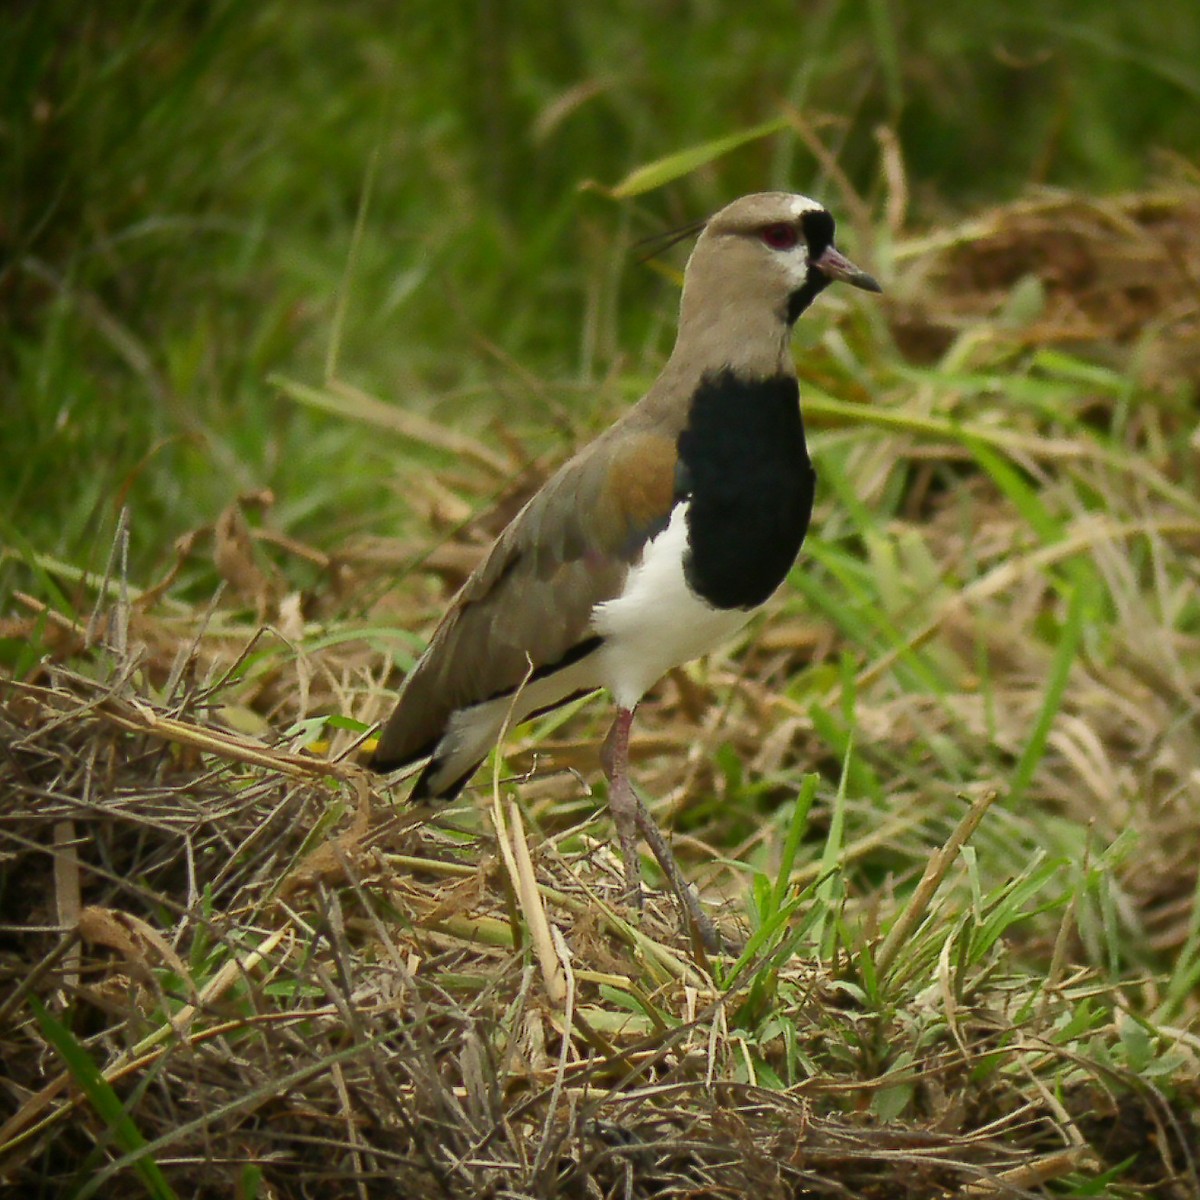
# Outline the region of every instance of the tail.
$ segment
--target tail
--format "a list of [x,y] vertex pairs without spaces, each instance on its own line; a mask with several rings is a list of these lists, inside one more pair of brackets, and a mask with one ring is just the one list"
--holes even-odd
[[409,796],[409,801],[441,800],[450,801],[457,797],[483,760],[479,759],[473,763],[462,773],[448,781],[437,782],[437,776],[445,770],[447,764],[445,759],[436,756],[436,741],[419,752],[402,758],[386,758],[376,752],[367,764],[370,769],[381,774],[389,774],[433,754],[421,772]]
[[[380,734],[379,743],[369,764],[372,769],[384,774],[428,760],[418,776],[410,798],[416,800],[449,800],[458,795],[495,745],[505,723],[513,714],[511,697],[503,694],[477,705],[452,707],[443,694],[429,695],[431,689],[419,666],[402,690],[393,713]],[[525,714],[518,710],[515,719],[523,721]]]

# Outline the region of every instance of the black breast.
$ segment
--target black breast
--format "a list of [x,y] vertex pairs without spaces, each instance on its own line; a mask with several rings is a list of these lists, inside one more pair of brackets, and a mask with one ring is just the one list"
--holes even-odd
[[728,370],[705,376],[692,399],[687,426],[678,437],[677,499],[689,498],[688,522],[689,548],[684,564],[685,578],[696,593],[718,609],[753,608],[764,602],[783,580],[796,558],[809,525],[816,477],[808,455],[799,405],[797,381],[789,377],[748,380]]

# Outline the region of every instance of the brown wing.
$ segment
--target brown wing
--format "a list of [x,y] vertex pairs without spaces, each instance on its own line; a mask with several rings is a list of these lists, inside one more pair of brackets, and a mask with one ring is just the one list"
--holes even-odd
[[599,438],[551,477],[504,530],[481,565],[464,584],[403,687],[395,710],[384,729],[372,765],[389,771],[431,753],[455,711],[515,690],[525,679],[531,661],[536,672],[545,674],[585,653],[592,638],[588,625],[595,605],[618,594],[630,567],[647,540],[667,524],[674,497],[676,452],[673,438],[660,434],[626,429]]

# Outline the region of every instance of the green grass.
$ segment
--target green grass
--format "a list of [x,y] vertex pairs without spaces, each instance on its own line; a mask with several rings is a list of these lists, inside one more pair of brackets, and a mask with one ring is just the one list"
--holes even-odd
[[[179,532],[214,518],[233,490],[273,487],[281,526],[327,543],[356,531],[403,529],[407,513],[393,496],[398,475],[444,462],[298,408],[269,382],[273,372],[318,385],[328,369],[377,395],[452,424],[484,430],[502,405],[513,432],[544,440],[547,426],[596,427],[594,384],[617,371],[648,375],[668,336],[673,295],[617,250],[623,239],[704,213],[739,192],[778,185],[820,192],[848,217],[856,211],[798,136],[794,113],[828,146],[853,186],[870,201],[881,193],[874,129],[883,121],[899,133],[918,220],[1022,190],[1032,177],[1102,192],[1143,180],[1155,150],[1191,151],[1200,143],[1200,36],[1186,0],[1160,7],[1150,31],[1132,0],[1077,19],[1070,6],[1006,6],[1005,15],[908,12],[896,5],[770,4],[750,22],[624,4],[579,10],[415,5],[398,17],[370,4],[335,13],[314,5],[166,5],[128,0],[79,15],[77,6],[53,0],[11,13],[0,61],[5,94],[3,339],[0,343],[6,460],[0,515],[42,550],[93,566],[123,500],[134,508],[133,563],[147,570]],[[767,122],[783,126],[622,207],[580,185],[618,183],[634,169]]]
[[[100,986],[128,967],[116,946],[88,945],[79,984],[33,933],[0,950],[4,1051],[31,1095],[52,1049],[78,1107],[49,1107],[9,1145],[46,1188],[68,1179],[79,1195],[186,1192],[188,1156],[217,1145],[246,1195],[325,1178],[308,1154],[311,1121],[364,1179],[413,1163],[409,1110],[443,1133],[451,1190],[486,1186],[457,1173],[480,1152],[529,1167],[529,1193],[552,1194],[558,1053],[590,1058],[571,1103],[654,1132],[653,1080],[677,1083],[687,1119],[710,1120],[697,1080],[761,1089],[848,1135],[946,1131],[938,1122],[1035,1106],[1040,1134],[997,1133],[1017,1167],[1079,1132],[1107,1097],[1143,1097],[1155,1121],[1192,1120],[1200,943],[1194,856],[1197,494],[1193,375],[1172,341],[1172,292],[1129,337],[1052,338],[1059,243],[1033,238],[1035,274],[988,284],[993,264],[958,217],[1052,184],[1098,197],[1152,180],[1159,158],[1200,149],[1200,31],[1192,3],[1069,5],[933,12],[893,3],[770,3],[746,17],[680,6],[444,6],[117,3],[90,8],[49,0],[4,17],[0,293],[0,665],[48,692],[5,700],[1,904],[20,928],[53,925],[66,892],[54,821],[78,821],[84,902],[139,915],[180,957],[171,964],[143,944],[124,1019]],[[608,913],[604,806],[566,771],[594,783],[603,704],[576,703],[510,738],[503,789],[523,804],[551,926],[571,943],[580,1024],[543,1006],[527,913],[499,868],[477,794],[426,847],[386,823],[363,843],[352,784],[274,770],[195,734],[211,717],[298,748],[345,749],[386,707],[385,668],[408,667],[455,581],[456,532],[591,435],[640,394],[669,349],[677,291],[673,267],[640,268],[629,244],[765,186],[821,194],[840,218],[840,239],[890,286],[886,300],[827,295],[796,332],[805,408],[821,486],[814,528],[789,585],[739,645],[663,685],[638,721],[636,773],[710,902],[727,899],[747,936],[743,953],[709,962]],[[298,602],[263,632],[252,589],[218,591],[212,526],[237,498],[266,489],[271,502],[246,505],[258,573]],[[1116,1149],[1101,1163],[1071,1158],[1024,1195],[1132,1195],[1137,1172]],[[180,1035],[168,1014],[280,930],[284,948],[248,967]],[[900,145],[911,205],[905,225],[888,220],[897,200],[874,135],[882,123]],[[907,311],[951,312],[935,350],[905,349]],[[1128,214],[1104,211],[1117,262],[1133,271]],[[917,230],[963,247],[957,271],[926,274],[939,261]],[[348,868],[284,887],[331,844]],[[124,1045],[152,1056],[130,1080]],[[1086,204],[1051,219],[1086,226]]]
[[[107,1127],[112,1138],[122,1151],[133,1155],[145,1150],[147,1143],[125,1109],[119,1097],[102,1075],[85,1048],[72,1036],[71,1032],[50,1014],[34,997],[31,1006],[44,1035],[62,1058],[77,1086],[83,1091],[92,1107]],[[174,1200],[176,1193],[167,1182],[162,1171],[152,1157],[146,1156],[135,1160],[135,1170],[147,1193],[156,1200]],[[83,1166],[84,1182],[93,1174],[94,1164],[88,1163]],[[70,1189],[73,1196],[81,1196],[87,1187]]]

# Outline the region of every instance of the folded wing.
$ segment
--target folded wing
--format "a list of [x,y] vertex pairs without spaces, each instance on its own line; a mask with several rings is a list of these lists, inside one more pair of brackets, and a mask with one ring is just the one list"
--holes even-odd
[[[601,642],[590,627],[594,606],[619,594],[625,579],[647,541],[667,525],[674,500],[676,454],[674,440],[656,432],[626,433],[620,438],[603,436],[552,476],[510,523],[455,598],[422,657],[406,679],[395,710],[385,727],[371,765],[386,772],[436,753],[456,713],[512,693],[529,677],[548,679],[593,651]],[[551,701],[558,704],[572,694],[569,689]]]

